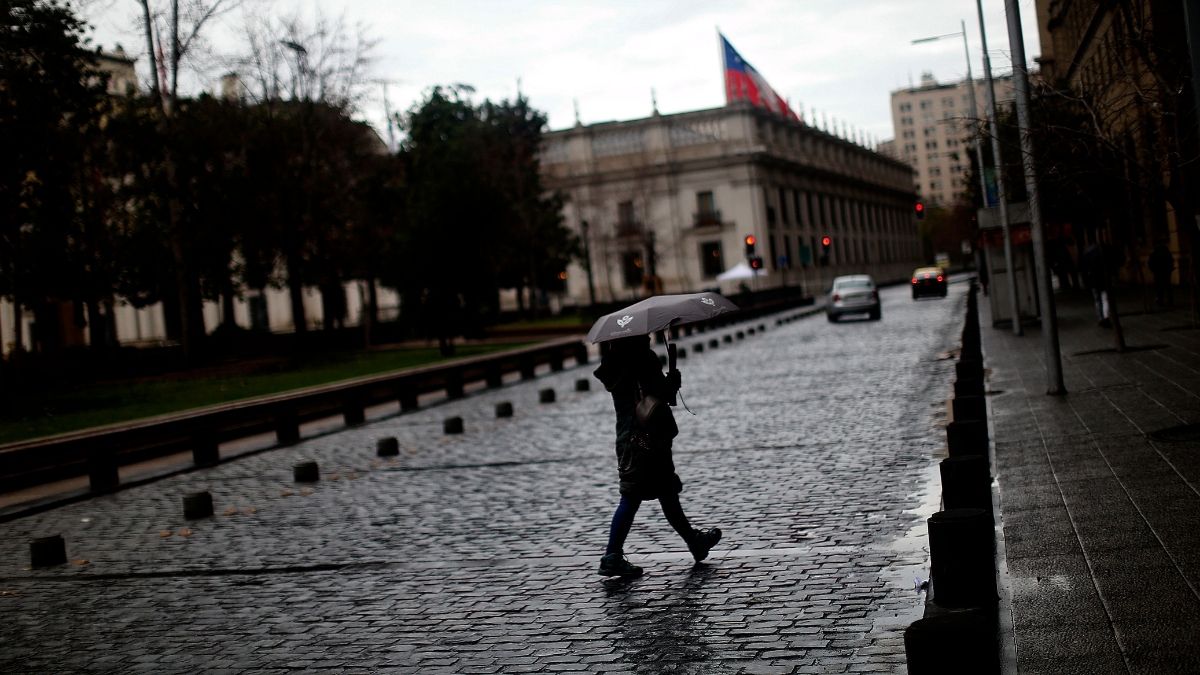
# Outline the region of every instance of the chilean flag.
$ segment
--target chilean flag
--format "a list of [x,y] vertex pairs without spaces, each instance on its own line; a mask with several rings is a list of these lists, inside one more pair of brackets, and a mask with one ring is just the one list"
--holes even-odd
[[790,109],[785,100],[776,93],[759,73],[736,51],[725,37],[718,32],[722,48],[724,66],[726,97],[727,104],[739,101],[747,101],[757,107],[765,108],[785,118],[799,121],[798,116]]

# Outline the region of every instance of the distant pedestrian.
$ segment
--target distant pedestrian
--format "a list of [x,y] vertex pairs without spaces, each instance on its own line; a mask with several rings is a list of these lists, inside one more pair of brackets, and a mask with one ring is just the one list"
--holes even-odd
[[1158,241],[1148,259],[1148,265],[1154,278],[1156,301],[1159,306],[1171,306],[1173,302],[1171,280],[1171,274],[1174,268],[1174,259],[1164,242]]
[[[672,454],[672,434],[654,433],[636,420],[636,411],[639,401],[648,396],[664,402],[658,414],[670,414],[665,402],[679,390],[680,379],[664,376],[658,357],[649,345],[649,337],[644,335],[618,339],[603,344],[601,365],[594,373],[612,395],[616,419],[616,450],[621,498],[612,520],[607,548],[599,566],[599,574],[606,576],[637,577],[644,571],[624,558],[623,546],[642,501],[657,499],[667,520],[684,541],[697,562],[704,560],[721,537],[719,528],[703,530],[693,529],[680,504],[681,481],[675,472]],[[672,418],[668,424],[674,429]]]
[[1082,257],[1082,269],[1085,282],[1092,292],[1098,324],[1103,327],[1111,326],[1108,294],[1110,286],[1109,279],[1109,254],[1106,246],[1098,240],[1086,248]]

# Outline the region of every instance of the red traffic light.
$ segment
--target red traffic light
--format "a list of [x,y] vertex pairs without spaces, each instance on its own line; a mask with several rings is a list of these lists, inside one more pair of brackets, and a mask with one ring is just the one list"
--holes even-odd
[[828,248],[831,244],[831,236],[823,236],[821,240],[821,245]]
[[915,211],[918,213],[922,213],[925,209],[924,203],[918,202],[915,205]]
[[755,256],[750,258],[749,263],[751,269],[758,270],[763,268],[763,261],[761,257]]
[[752,235],[745,235],[744,242],[746,246],[754,246],[756,243],[756,236]]

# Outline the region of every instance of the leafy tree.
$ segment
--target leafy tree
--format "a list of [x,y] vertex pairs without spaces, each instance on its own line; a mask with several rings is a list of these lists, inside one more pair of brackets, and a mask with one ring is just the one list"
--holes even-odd
[[37,315],[38,342],[50,350],[57,345],[59,315],[54,301],[86,299],[88,286],[104,276],[106,271],[96,264],[103,259],[95,248],[104,244],[96,222],[86,217],[81,206],[100,199],[98,179],[88,169],[87,158],[94,151],[104,103],[103,81],[93,69],[93,58],[86,48],[85,24],[65,5],[52,0],[9,0],[0,7],[4,22],[0,26],[0,296],[12,297],[19,314],[22,307],[32,307]]

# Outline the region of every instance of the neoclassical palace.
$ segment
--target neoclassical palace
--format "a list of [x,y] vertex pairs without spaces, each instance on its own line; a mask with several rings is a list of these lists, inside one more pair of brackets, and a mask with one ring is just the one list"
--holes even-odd
[[[920,256],[914,210],[913,169],[859,144],[743,103],[726,107],[626,121],[594,124],[546,133],[540,162],[546,187],[566,194],[564,221],[583,241],[587,259],[568,268],[566,305],[632,299],[653,290],[670,293],[719,287],[734,291],[742,284],[758,289],[800,285],[806,293],[819,293],[836,275],[865,272],[881,280],[906,278]],[[755,278],[720,282],[716,276],[748,260],[747,236],[754,236],[754,257],[761,258],[762,272]]]

